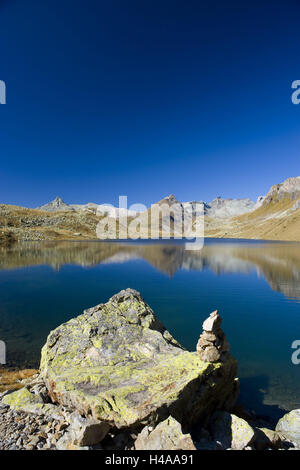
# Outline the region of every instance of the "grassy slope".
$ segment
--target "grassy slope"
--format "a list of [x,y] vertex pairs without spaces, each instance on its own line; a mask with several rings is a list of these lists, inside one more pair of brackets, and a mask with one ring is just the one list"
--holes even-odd
[[285,197],[279,201],[275,201],[248,214],[245,214],[226,221],[221,220],[217,221],[207,220],[205,234],[207,237],[226,238],[234,238],[257,239],[292,241],[300,241],[300,209],[294,211],[290,211],[296,201],[289,197]]
[[13,391],[21,388],[24,386],[21,382],[21,380],[27,379],[38,373],[38,370],[28,369],[22,371],[6,369],[0,366],[0,393],[8,390]]
[[56,212],[52,213],[45,211],[34,209],[29,209],[17,206],[6,205],[2,204],[0,207],[0,239],[5,240],[9,235],[19,240],[48,240],[71,239],[96,239],[96,227],[100,217],[88,212],[83,213],[75,212]]

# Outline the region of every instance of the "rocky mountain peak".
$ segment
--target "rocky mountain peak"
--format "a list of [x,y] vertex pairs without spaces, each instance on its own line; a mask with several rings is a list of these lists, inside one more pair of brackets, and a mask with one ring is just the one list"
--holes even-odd
[[55,199],[48,203],[44,205],[39,207],[38,209],[47,211],[51,212],[60,211],[73,211],[74,209],[67,204],[58,196]]
[[161,205],[164,204],[168,204],[169,206],[175,204],[181,204],[174,195],[175,194],[170,194],[170,195],[164,198],[157,203],[157,204]]
[[65,204],[65,203],[58,195],[52,202],[53,205],[57,205],[57,207],[58,207]]
[[296,177],[292,177],[288,178],[282,183],[276,184],[272,186],[263,201],[264,206],[265,205],[272,202],[280,201],[285,195],[289,195],[292,199],[296,199],[300,197],[300,176]]

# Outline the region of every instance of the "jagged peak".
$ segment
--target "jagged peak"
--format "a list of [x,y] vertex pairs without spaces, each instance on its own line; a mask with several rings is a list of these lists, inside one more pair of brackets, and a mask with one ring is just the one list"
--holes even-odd
[[38,209],[49,211],[59,211],[57,210],[66,211],[73,211],[74,209],[64,202],[62,198],[58,196],[56,196],[56,198],[48,203],[44,205],[39,207]]
[[56,196],[56,198],[52,201],[50,201],[54,203],[55,202],[61,204],[66,204],[60,196]]
[[159,201],[158,202],[157,204],[161,205],[162,204],[176,204],[181,204],[180,201],[178,201],[174,194],[170,194],[169,196],[165,197]]
[[285,180],[281,183],[273,185],[265,197],[263,201],[264,205],[269,203],[272,201],[280,200],[284,195],[284,194],[288,194],[292,196],[300,194],[300,176],[296,177],[290,177]]

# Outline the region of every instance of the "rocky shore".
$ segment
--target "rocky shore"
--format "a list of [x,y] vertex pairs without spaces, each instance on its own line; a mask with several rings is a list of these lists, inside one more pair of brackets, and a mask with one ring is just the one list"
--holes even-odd
[[221,328],[221,317],[214,311],[203,324],[203,329],[195,352],[186,351],[172,336],[161,323],[139,293],[130,288],[116,294],[108,302],[89,309],[51,332],[42,351],[40,369],[37,373],[18,378],[18,386],[3,387],[0,396],[0,450],[34,449],[65,450],[85,449],[106,450],[126,449],[131,450],[214,450],[231,449],[235,450],[292,449],[300,448],[300,410],[294,410],[284,416],[278,423],[275,430],[266,428],[264,421],[246,412],[235,405],[238,395],[237,362],[230,354],[229,345]]

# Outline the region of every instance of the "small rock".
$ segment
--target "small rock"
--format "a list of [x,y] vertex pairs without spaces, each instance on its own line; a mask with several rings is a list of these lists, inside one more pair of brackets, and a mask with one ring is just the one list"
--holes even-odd
[[29,441],[29,445],[32,445],[34,447],[38,446],[37,445],[40,441],[40,437],[38,436],[34,436],[32,437],[31,437]]
[[298,447],[300,447],[300,409],[295,409],[288,413],[283,416],[278,422],[276,427],[276,431],[283,437],[288,441],[292,442]]
[[217,309],[216,311],[212,312],[208,318],[204,321],[202,326],[204,331],[208,332],[212,332],[220,328],[220,326],[222,322],[222,320],[218,313]]
[[232,448],[234,450],[241,450],[252,444],[255,434],[251,426],[244,420],[230,413],[221,411],[218,411],[214,413],[210,422],[210,428],[214,440],[219,441],[224,449]]
[[71,433],[67,432],[62,436],[56,444],[56,449],[59,450],[89,450],[89,447],[85,446],[81,446],[74,444],[73,439],[73,437]]
[[78,412],[75,412],[70,415],[69,420],[70,426],[68,430],[69,437],[72,444],[82,447],[86,446],[99,444],[104,438],[107,434],[110,428],[109,424],[105,422],[98,421],[92,418],[86,418],[81,416]]
[[174,418],[170,417],[158,425],[151,433],[147,425],[138,436],[135,442],[135,449],[138,450],[197,450],[193,442],[190,434],[183,434],[181,426]]

